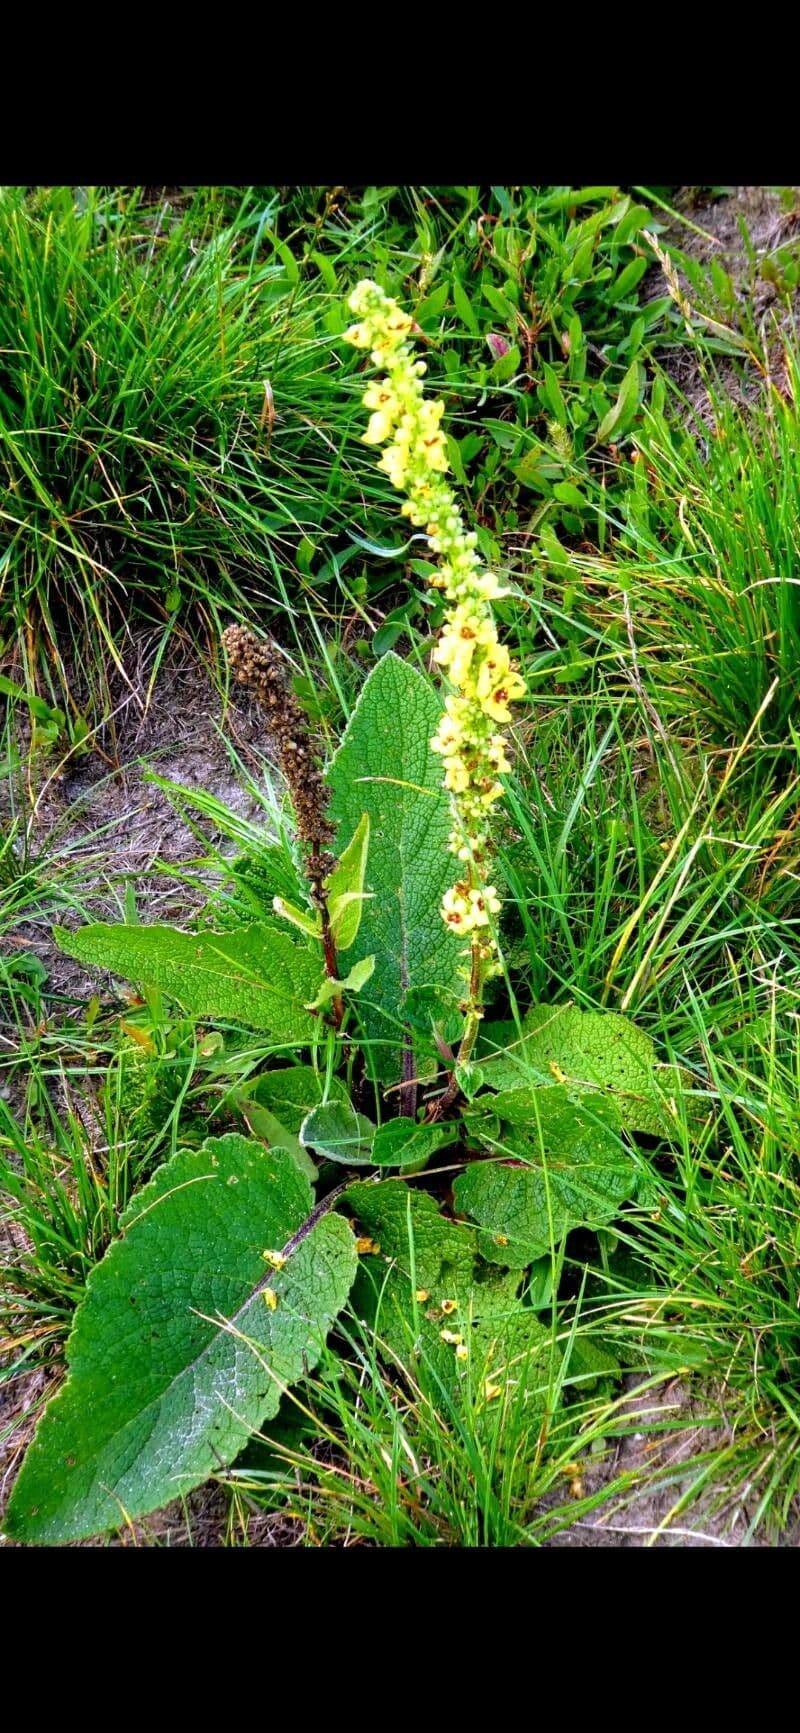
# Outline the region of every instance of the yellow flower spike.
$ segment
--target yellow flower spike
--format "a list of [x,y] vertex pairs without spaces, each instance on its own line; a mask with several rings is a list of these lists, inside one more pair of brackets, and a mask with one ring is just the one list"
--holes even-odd
[[268,1309],[273,1312],[277,1310],[279,1303],[279,1298],[277,1293],[272,1288],[268,1287],[263,1290],[263,1299]]
[[499,1398],[502,1394],[502,1386],[487,1379],[484,1386],[484,1395],[487,1402],[493,1401]]
[[356,1251],[359,1255],[370,1254],[376,1255],[380,1253],[380,1244],[369,1237],[365,1236],[356,1240]]
[[441,1302],[441,1310],[444,1315],[450,1315],[458,1310],[458,1302],[454,1299],[448,1299]]
[[452,687],[431,747],[443,757],[443,782],[451,797],[453,820],[449,847],[463,867],[464,884],[451,886],[442,899],[441,916],[456,934],[470,935],[469,1016],[460,1058],[468,1058],[477,1031],[483,982],[497,970],[494,922],[502,907],[494,887],[488,884],[489,811],[505,794],[500,778],[511,770],[505,739],[493,726],[511,721],[510,703],[524,695],[527,686],[500,641],[492,603],[510,593],[494,572],[482,570],[477,534],[466,529],[449,482],[443,399],[424,397],[425,363],[416,359],[408,339],[414,329],[412,319],[374,282],[364,279],[354,288],[348,303],[358,322],[345,336],[358,348],[369,349],[373,364],[381,369],[382,378],[367,385],[362,402],[371,413],[364,443],[385,446],[378,465],[405,497],[401,511],[414,525],[422,528],[440,565],[430,584],[446,598],[447,610],[433,657]]
[[465,1361],[469,1356],[469,1349],[465,1344],[459,1343],[456,1347],[455,1356],[457,1361]]
[[419,1304],[423,1304],[430,1298],[429,1291],[422,1288],[415,1291],[415,1299]]
[[265,1250],[261,1255],[270,1268],[276,1271],[282,1270],[286,1266],[288,1259],[279,1252],[271,1250]]
[[446,1329],[440,1331],[440,1338],[445,1344],[449,1345],[458,1346],[462,1345],[462,1338],[460,1334]]

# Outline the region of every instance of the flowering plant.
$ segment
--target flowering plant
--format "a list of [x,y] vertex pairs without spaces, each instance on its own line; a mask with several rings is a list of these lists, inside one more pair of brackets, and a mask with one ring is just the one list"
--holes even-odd
[[[368,280],[349,299],[358,321],[346,335],[382,373],[366,388],[367,444],[385,447],[380,462],[440,562],[431,581],[447,603],[433,657],[447,686],[443,708],[424,675],[389,652],[368,675],[333,759],[325,768],[308,720],[291,689],[282,652],[236,624],[223,637],[233,675],[257,695],[288,795],[287,834],[226,865],[228,897],[215,897],[195,930],[97,923],[57,935],[66,953],[173,1000],[205,1030],[194,1057],[210,1067],[214,1136],[205,1136],[211,1113],[179,1119],[185,1086],[174,1109],[174,1150],[119,1215],[120,1234],[88,1281],[68,1349],[69,1376],[45,1412],[7,1508],[6,1533],[29,1544],[73,1542],[150,1512],[225,1468],[320,1360],[330,1328],[352,1294],[356,1319],[395,1370],[428,1368],[451,1407],[463,1398],[493,1459],[506,1415],[514,1415],[515,1458],[541,1449],[575,1354],[536,1315],[552,1313],[552,1286],[569,1230],[608,1223],[640,1182],[629,1134],[670,1135],[650,1040],[620,1016],[545,1005],[484,1029],[477,1065],[467,1066],[479,1035],[485,983],[500,971],[492,821],[510,765],[504,728],[526,685],[499,637],[492,604],[505,593],[495,573],[484,570],[448,483],[442,401],[426,399],[409,316]],[[431,1163],[433,1185],[404,1186]]]
[[492,603],[507,593],[493,572],[482,569],[475,532],[467,531],[446,476],[448,464],[443,426],[444,402],[424,396],[425,361],[415,358],[411,344],[413,321],[374,281],[362,280],[352,292],[348,306],[359,318],[344,334],[351,344],[370,352],[371,363],[385,375],[367,386],[362,402],[371,412],[363,442],[386,447],[378,465],[406,497],[401,512],[423,530],[440,564],[430,583],[444,593],[448,606],[434,657],[449,683],[443,716],[430,745],[443,759],[445,787],[450,794],[452,818],[449,847],[461,865],[459,876],[442,897],[441,917],[458,934],[468,937],[470,1018],[460,1056],[466,1058],[475,1039],[484,982],[498,969],[495,921],[502,905],[490,877],[492,809],[505,793],[500,777],[510,771],[506,739],[498,727],[511,721],[510,704],[525,694],[525,682],[499,638]]

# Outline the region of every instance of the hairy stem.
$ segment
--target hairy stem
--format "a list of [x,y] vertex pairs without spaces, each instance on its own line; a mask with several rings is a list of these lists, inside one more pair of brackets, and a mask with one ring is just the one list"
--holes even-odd
[[402,1067],[402,1081],[399,1098],[399,1112],[402,1117],[415,1118],[417,1103],[417,1084],[412,1037],[407,1029],[403,1036]]

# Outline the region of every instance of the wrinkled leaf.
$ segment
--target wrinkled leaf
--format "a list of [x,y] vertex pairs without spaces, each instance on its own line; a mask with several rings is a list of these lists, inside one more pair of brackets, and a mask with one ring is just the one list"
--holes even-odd
[[418,1124],[408,1118],[399,1118],[386,1123],[377,1130],[371,1158],[377,1166],[422,1167],[436,1151],[455,1141],[460,1131],[456,1123],[437,1125]]
[[57,927],[53,932],[61,949],[71,956],[145,986],[163,990],[194,1016],[220,1018],[268,1032],[281,1042],[312,1042],[319,1033],[319,1020],[305,1008],[318,982],[319,962],[313,951],[302,947],[277,928],[260,922],[228,933],[188,933],[164,926],[88,925],[71,934]]
[[452,857],[448,854],[449,808],[441,786],[441,764],[428,745],[442,712],[438,698],[422,674],[390,653],[370,673],[327,776],[332,790],[331,813],[342,837],[350,838],[365,811],[371,819],[371,836],[365,884],[373,899],[363,904],[359,932],[353,948],[354,960],[373,953],[376,958],[375,974],[358,1010],[367,1036],[374,1044],[371,1056],[386,1079],[400,1074],[401,1009],[404,993],[411,987],[436,984],[458,991],[459,945],[441,918],[439,902],[452,877]]
[[435,1199],[425,1192],[413,1190],[406,1181],[388,1180],[377,1183],[369,1181],[358,1182],[347,1189],[344,1199],[370,1237],[380,1245],[384,1256],[395,1261],[421,1287],[432,1291],[440,1281],[468,1290],[472,1283],[477,1249],[477,1236],[474,1229],[447,1219],[441,1214]]
[[329,1099],[346,1099],[346,1087],[340,1079],[332,1077],[326,1082],[325,1076],[307,1064],[273,1069],[261,1076],[249,1092],[257,1103],[272,1112],[298,1137],[304,1119],[312,1108],[320,1104],[324,1095]]
[[489,1087],[499,1091],[541,1082],[560,1084],[591,1094],[601,1091],[615,1103],[622,1123],[627,1130],[666,1138],[675,1128],[668,1098],[681,1083],[675,1067],[658,1065],[652,1040],[632,1022],[615,1012],[584,1011],[572,1005],[534,1007],[523,1020],[521,1037],[513,1023],[485,1025],[479,1058]]
[[394,1181],[377,1184],[365,1182],[349,1188],[344,1199],[380,1250],[362,1259],[352,1299],[357,1315],[370,1321],[380,1343],[418,1378],[421,1364],[432,1379],[439,1406],[443,1390],[454,1404],[469,1403],[477,1427],[493,1435],[503,1409],[513,1407],[517,1448],[521,1431],[540,1427],[554,1372],[552,1334],[519,1299],[520,1275],[500,1272],[477,1258],[475,1232],[443,1217],[431,1197]]
[[[5,1522],[7,1533],[24,1542],[59,1544],[87,1537],[146,1514],[196,1486],[234,1459],[252,1431],[277,1411],[282,1391],[318,1361],[328,1330],[347,1297],[357,1265],[353,1236],[341,1216],[323,1217],[278,1271],[265,1265],[264,1251],[284,1248],[311,1211],[312,1190],[284,1150],[269,1150],[232,1133],[191,1152],[179,1151],[135,1198],[121,1221],[124,1232],[90,1275],[68,1345],[69,1378],[46,1409],[12,1494]],[[278,1298],[274,1310],[263,1301],[266,1286]]]
[[[473,1163],[454,1181],[453,1193],[457,1209],[479,1224],[481,1254],[509,1267],[522,1269],[560,1242],[573,1226],[597,1226],[611,1219],[636,1189],[638,1168],[634,1155],[620,1142],[616,1105],[597,1096],[583,1101],[572,1099],[565,1088],[555,1087],[536,1090],[517,1090],[496,1098],[498,1119],[509,1112],[509,1096],[514,1096],[514,1115],[504,1122],[499,1136],[487,1135],[483,1141],[514,1161],[490,1160]],[[470,1125],[480,1136],[480,1114],[470,1116]]]
[[464,1016],[460,1008],[461,997],[458,993],[434,986],[425,986],[410,989],[403,1001],[403,1016],[412,1028],[433,1039],[435,1032],[454,1049],[458,1043],[464,1028]]

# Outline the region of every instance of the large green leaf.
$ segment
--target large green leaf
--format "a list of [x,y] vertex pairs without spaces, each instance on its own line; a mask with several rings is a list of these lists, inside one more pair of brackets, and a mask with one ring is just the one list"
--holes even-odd
[[[356,1267],[355,1241],[344,1219],[323,1216],[293,1251],[288,1244],[310,1213],[312,1188],[285,1150],[264,1147],[232,1133],[192,1151],[179,1151],[134,1199],[122,1221],[123,1233],[90,1276],[68,1345],[69,1378],[45,1412],[12,1494],[6,1520],[7,1533],[24,1542],[57,1544],[81,1539],[146,1514],[199,1484],[234,1459],[251,1432],[276,1413],[283,1390],[317,1362],[331,1324],[347,1298]],[[264,1253],[285,1248],[291,1253],[282,1269],[265,1266]]]
[[519,1298],[520,1274],[502,1273],[478,1257],[475,1230],[445,1219],[430,1196],[394,1182],[362,1183],[350,1187],[344,1198],[379,1249],[362,1259],[352,1301],[358,1316],[370,1320],[378,1341],[419,1379],[421,1365],[432,1379],[439,1410],[443,1390],[456,1407],[468,1401],[477,1431],[493,1438],[509,1409],[513,1408],[517,1446],[523,1430],[540,1428],[560,1354],[553,1354],[552,1333]]
[[635,1155],[621,1142],[616,1104],[600,1096],[575,1100],[563,1086],[510,1091],[491,1100],[498,1112],[484,1116],[473,1110],[468,1116],[469,1127],[490,1146],[513,1160],[489,1160],[471,1164],[455,1181],[453,1189],[457,1210],[472,1217],[481,1229],[479,1245],[483,1255],[514,1268],[522,1269],[561,1240],[571,1227],[602,1225],[616,1214],[621,1203],[635,1192],[639,1176]]
[[390,652],[369,675],[327,776],[332,790],[331,815],[339,829],[340,844],[349,841],[364,812],[370,816],[370,841],[365,886],[372,899],[363,903],[360,928],[350,955],[353,959],[375,953],[375,973],[359,1002],[359,1014],[372,1041],[390,1042],[397,1052],[372,1049],[383,1076],[398,1076],[403,996],[410,987],[434,984],[459,990],[459,943],[440,918],[441,897],[453,878],[453,858],[447,851],[451,824],[447,799],[443,791],[441,763],[428,745],[442,711],[433,689],[421,674]]
[[652,1040],[627,1018],[615,1013],[584,1010],[569,1004],[555,1007],[534,1006],[524,1019],[520,1034],[512,1023],[487,1025],[482,1037],[480,1060],[486,1083],[498,1091],[535,1083],[566,1084],[572,1089],[595,1095],[601,1092],[616,1105],[620,1122],[629,1131],[664,1137],[674,1132],[674,1121],[669,1106],[669,1097],[681,1084],[676,1067],[658,1065]]
[[421,1360],[434,1379],[437,1408],[441,1413],[441,1392],[446,1390],[455,1407],[470,1402],[476,1432],[493,1434],[504,1409],[513,1408],[517,1449],[523,1432],[540,1426],[562,1353],[554,1351],[552,1333],[518,1297],[519,1276],[492,1272],[457,1300],[439,1288],[423,1303],[416,1302],[409,1276],[398,1267],[387,1272],[380,1258],[366,1257],[363,1262],[353,1300],[359,1316],[370,1319],[379,1342],[418,1379]]
[[314,1108],[303,1123],[301,1135],[302,1146],[314,1148],[321,1156],[347,1165],[410,1168],[419,1171],[435,1152],[455,1140],[458,1135],[457,1124],[433,1125],[419,1124],[407,1118],[391,1120],[377,1128],[347,1100],[336,1099]]
[[310,1042],[320,1033],[319,1019],[305,1008],[318,988],[322,964],[318,952],[296,943],[291,937],[267,923],[256,923],[232,932],[191,934],[164,926],[89,925],[72,934],[56,928],[56,939],[65,953],[149,988],[164,990],[194,1016],[220,1018],[268,1032],[281,1042]]
[[418,1123],[408,1117],[386,1121],[377,1131],[371,1157],[377,1166],[396,1166],[404,1168],[422,1169],[435,1152],[456,1141],[460,1132],[457,1122],[434,1124]]

